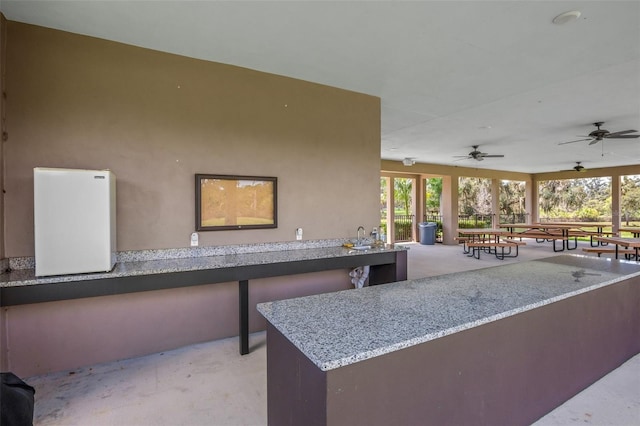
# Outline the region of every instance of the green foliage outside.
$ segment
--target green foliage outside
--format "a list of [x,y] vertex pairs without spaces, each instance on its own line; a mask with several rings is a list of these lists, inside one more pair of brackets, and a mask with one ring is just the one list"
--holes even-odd
[[425,181],[425,189],[426,211],[433,212],[440,212],[441,203],[442,195],[442,178],[426,178]]
[[396,208],[402,209],[404,211],[403,215],[411,215],[412,199],[412,186],[413,180],[406,178],[395,178],[394,181],[394,192],[395,204]]
[[492,214],[491,180],[486,178],[460,177],[458,181],[458,211],[460,215],[472,215],[476,214],[487,215]]
[[[600,221],[611,221],[611,178],[583,178],[578,179],[554,180],[539,182],[539,217],[553,220]],[[621,199],[621,219],[624,224],[628,224],[635,219],[640,219],[640,175],[633,176],[623,176],[620,183]]]
[[[394,240],[399,241],[411,238],[413,222],[412,211],[413,199],[412,195],[413,187],[413,180],[408,178],[394,178],[394,214],[396,218],[394,226],[395,232]],[[387,190],[387,178],[382,176],[380,180],[381,196],[381,217],[380,232],[387,236],[386,207],[388,197]]]
[[464,221],[462,220],[458,222],[458,227],[461,228],[467,229],[472,228],[489,228],[492,226],[492,222],[490,218],[487,219],[479,221]]

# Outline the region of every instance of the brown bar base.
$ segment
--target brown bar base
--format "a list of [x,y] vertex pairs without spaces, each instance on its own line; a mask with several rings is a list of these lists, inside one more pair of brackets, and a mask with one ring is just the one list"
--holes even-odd
[[267,329],[268,409],[268,425],[388,425],[392,424],[449,425],[523,425],[530,424],[596,381],[640,351],[640,276],[620,282],[513,316],[402,350],[325,372],[312,363],[276,329],[269,324]]

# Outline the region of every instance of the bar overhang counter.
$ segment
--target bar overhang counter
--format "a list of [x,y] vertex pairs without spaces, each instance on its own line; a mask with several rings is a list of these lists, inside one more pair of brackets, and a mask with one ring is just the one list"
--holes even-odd
[[382,284],[407,279],[407,249],[402,247],[386,246],[368,250],[349,250],[341,247],[343,240],[318,240],[295,243],[282,243],[158,250],[119,253],[120,260],[111,272],[43,277],[36,277],[33,268],[14,269],[0,274],[0,306],[2,310],[3,331],[0,346],[0,363],[24,377],[158,352],[194,343],[238,335],[241,355],[249,352],[249,332],[264,329],[264,320],[254,311],[256,302],[350,288],[348,270],[361,266],[370,266],[369,284]]
[[561,255],[538,260],[348,291],[259,304],[258,309],[267,319],[268,420],[271,425],[298,424],[361,425],[416,424],[530,424],[617,367],[640,351],[640,265],[630,262],[582,256]]

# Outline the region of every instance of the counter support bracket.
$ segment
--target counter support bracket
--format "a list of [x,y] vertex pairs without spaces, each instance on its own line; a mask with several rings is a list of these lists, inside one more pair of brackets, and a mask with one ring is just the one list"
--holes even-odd
[[239,280],[239,322],[240,344],[240,354],[244,355],[249,353],[249,322],[248,318],[249,314],[248,309],[249,302],[248,287],[248,280]]

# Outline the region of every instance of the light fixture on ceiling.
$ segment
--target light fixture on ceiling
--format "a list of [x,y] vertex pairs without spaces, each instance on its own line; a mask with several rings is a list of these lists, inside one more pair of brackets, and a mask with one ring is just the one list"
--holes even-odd
[[411,166],[415,164],[415,159],[413,158],[408,157],[404,159],[403,158],[402,162],[404,166]]
[[552,21],[553,23],[557,25],[562,25],[576,20],[580,17],[581,13],[580,11],[569,11],[556,16]]

